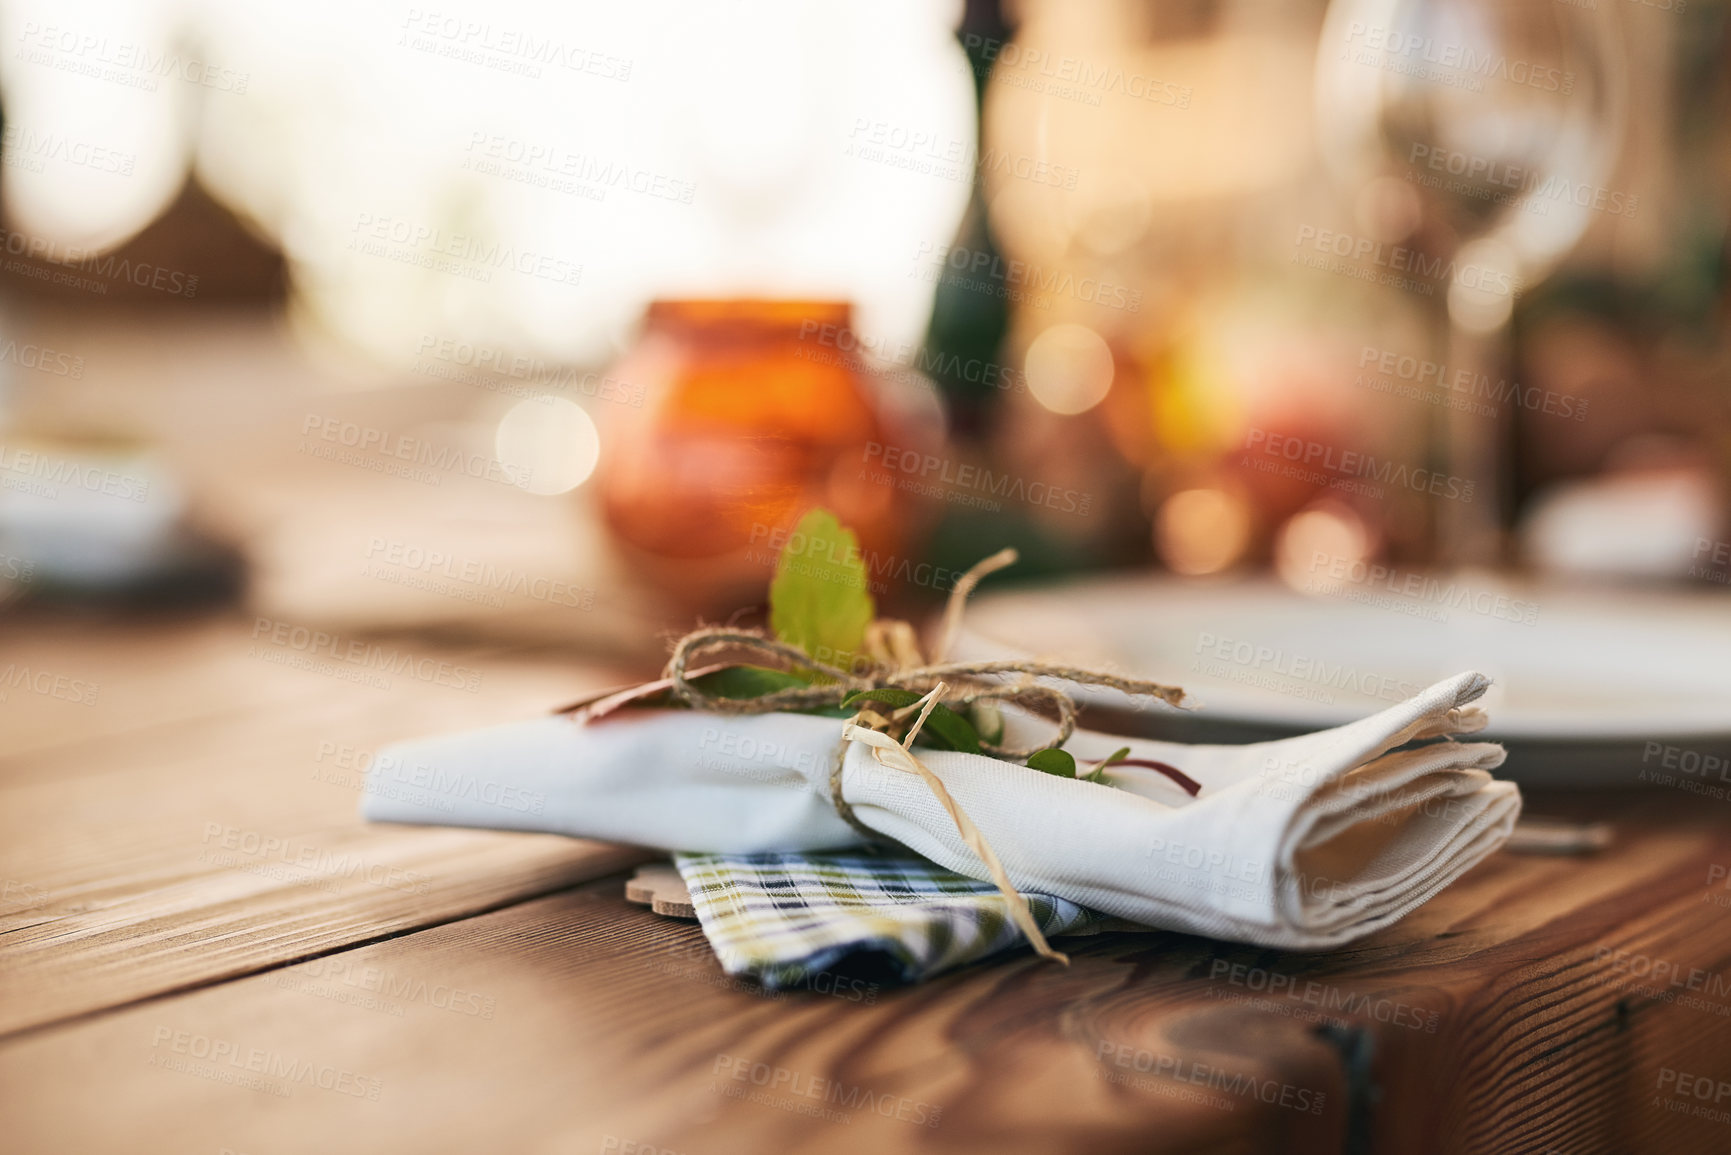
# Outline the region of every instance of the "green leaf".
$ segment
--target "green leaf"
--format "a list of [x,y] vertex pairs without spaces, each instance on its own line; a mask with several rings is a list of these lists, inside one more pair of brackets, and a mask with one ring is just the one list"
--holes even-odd
[[[969,720],[939,702],[934,705],[916,741],[924,742],[937,748],[976,754],[981,753],[979,735]],[[904,688],[881,688],[856,691],[843,700],[842,707],[847,708],[863,701],[872,701],[897,709],[908,707],[925,695]]]
[[809,687],[809,683],[785,671],[749,665],[737,665],[723,668],[693,679],[693,684],[709,693],[720,697],[739,700],[757,698],[782,689]]
[[856,691],[846,696],[841,703],[844,707],[851,706],[860,701],[869,700],[878,702],[896,709],[903,708],[916,702],[924,695],[905,688],[885,687],[886,688],[867,689]]
[[1066,751],[1055,748],[1049,748],[1036,752],[1027,759],[1028,766],[1039,771],[1061,777],[1076,778],[1076,765],[1074,757]]
[[769,591],[770,625],[779,640],[802,649],[814,659],[847,669],[860,651],[867,627],[875,616],[875,607],[867,586],[867,573],[855,534],[827,510],[815,508],[806,513],[782,549]]
[[1131,748],[1126,746],[1119,749],[1101,761],[1092,772],[1085,776],[1083,780],[1099,784],[1108,784],[1105,775],[1105,771],[1109,766],[1127,759],[1131,753]]

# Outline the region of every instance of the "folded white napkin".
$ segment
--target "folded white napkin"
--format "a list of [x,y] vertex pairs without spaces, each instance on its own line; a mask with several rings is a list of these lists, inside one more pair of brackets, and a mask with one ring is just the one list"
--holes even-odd
[[[985,756],[915,749],[981,831],[1019,890],[1053,895],[1139,923],[1279,948],[1320,949],[1350,941],[1401,918],[1505,841],[1521,809],[1518,789],[1489,775],[1505,756],[1500,745],[1449,740],[1483,728],[1484,713],[1471,705],[1489,685],[1482,675],[1465,672],[1362,721],[1294,738],[1237,746],[1190,746],[1078,731],[1064,747],[1082,761],[1102,759],[1126,744],[1135,758],[1166,762],[1202,785],[1194,799],[1157,770],[1110,767],[1110,786],[1054,776]],[[733,853],[834,849],[860,845],[862,835],[837,815],[828,793],[831,769],[843,757],[842,794],[862,823],[945,867],[981,880],[990,877],[943,807],[915,775],[879,764],[863,743],[843,743],[840,720],[801,714],[721,715],[679,709],[622,710],[587,725],[559,716],[392,746],[374,759],[363,809],[368,819],[544,831],[676,850]],[[1010,743],[1041,732],[1038,719],[1010,718]]]

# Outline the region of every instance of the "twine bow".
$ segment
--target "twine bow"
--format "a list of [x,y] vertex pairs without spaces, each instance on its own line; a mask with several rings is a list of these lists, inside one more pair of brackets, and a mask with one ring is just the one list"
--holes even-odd
[[[1043,745],[1022,749],[981,741],[981,750],[997,758],[1020,761],[1043,749],[1059,747],[1074,733],[1076,706],[1068,692],[1034,681],[1038,676],[1111,687],[1131,696],[1156,698],[1177,707],[1185,696],[1180,688],[1062,664],[1030,659],[943,662],[958,632],[965,600],[984,577],[1015,562],[1017,553],[1008,548],[970,568],[952,589],[931,664],[923,659],[912,627],[907,622],[879,619],[867,627],[865,668],[843,669],[815,659],[801,649],[751,630],[712,626],[689,632],[676,643],[661,685],[691,707],[724,714],[751,714],[837,706],[856,691],[895,688],[922,692],[920,699],[886,717],[864,708],[842,727],[843,740],[867,745],[880,765],[919,775],[948,812],[964,843],[978,856],[1008,904],[1011,917],[1041,956],[1067,963],[1067,957],[1052,949],[989,844],[937,777],[910,748],[937,703],[963,710],[983,702],[1011,702],[1039,714],[1056,713],[1056,733]],[[718,667],[693,667],[698,656],[726,649],[819,675],[822,681],[744,699],[719,696],[697,685],[694,680]],[[864,830],[842,798],[838,765],[832,780],[832,800],[842,817]],[[899,739],[890,732],[906,723],[906,730]],[[1014,674],[1014,683],[996,680]]]

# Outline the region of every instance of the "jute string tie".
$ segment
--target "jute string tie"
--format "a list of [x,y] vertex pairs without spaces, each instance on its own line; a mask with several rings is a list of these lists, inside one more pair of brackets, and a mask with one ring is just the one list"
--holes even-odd
[[[1051,948],[988,842],[938,778],[910,749],[937,703],[964,712],[981,703],[1013,703],[1042,716],[1055,715],[1055,732],[1043,745],[1020,748],[981,740],[981,751],[999,759],[1021,761],[1041,750],[1062,746],[1075,731],[1076,704],[1066,691],[1034,680],[1038,677],[1113,688],[1133,697],[1153,698],[1177,707],[1185,697],[1182,688],[1034,658],[944,662],[958,633],[966,598],[984,577],[1015,562],[1017,554],[1008,548],[972,567],[952,588],[931,663],[922,658],[913,629],[907,622],[880,619],[871,623],[864,642],[868,652],[846,669],[815,659],[803,650],[754,630],[709,626],[689,632],[676,643],[665,673],[673,695],[693,708],[734,716],[837,706],[857,691],[900,689],[920,693],[920,699],[885,716],[867,708],[859,711],[841,727],[844,742],[865,744],[880,765],[919,776],[947,811],[965,845],[976,854],[1009,906],[1009,914],[1041,956],[1067,963],[1067,957]],[[726,649],[770,665],[807,671],[819,679],[809,686],[791,687],[752,698],[729,698],[705,690],[694,680],[716,667],[700,667],[695,659]],[[830,775],[830,797],[840,817],[869,837],[882,837],[861,822],[841,794],[845,744]]]

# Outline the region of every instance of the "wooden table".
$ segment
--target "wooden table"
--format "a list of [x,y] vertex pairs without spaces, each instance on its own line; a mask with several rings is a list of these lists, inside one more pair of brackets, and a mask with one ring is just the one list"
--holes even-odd
[[482,671],[476,692],[400,676],[383,689],[288,665],[254,643],[251,618],[126,623],[7,617],[0,661],[96,686],[94,705],[18,682],[0,703],[0,1146],[9,1152],[506,1152],[521,1153],[1006,1152],[1731,1151],[1731,830],[1721,804],[1673,791],[1534,799],[1533,810],[1613,821],[1615,847],[1587,859],[1497,855],[1401,924],[1342,951],[1308,957],[1159,932],[1067,940],[1068,969],[1017,955],[907,989],[858,978],[776,998],[723,977],[696,928],[624,902],[621,885],[641,851],[550,836],[364,825],[356,816],[363,753],[393,738],[528,716],[620,675],[523,650],[443,649],[412,639],[388,643]]

